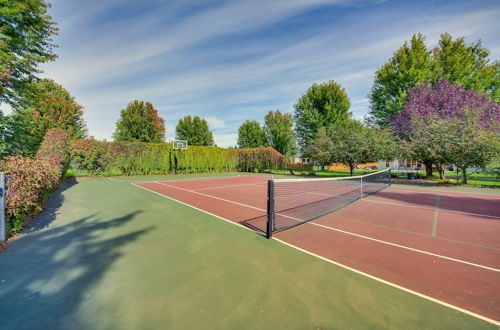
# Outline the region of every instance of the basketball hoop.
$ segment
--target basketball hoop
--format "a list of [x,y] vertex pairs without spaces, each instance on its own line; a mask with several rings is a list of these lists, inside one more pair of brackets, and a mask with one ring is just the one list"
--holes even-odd
[[178,150],[181,151],[186,150],[188,146],[188,142],[185,140],[175,140],[172,142],[173,148],[174,150]]

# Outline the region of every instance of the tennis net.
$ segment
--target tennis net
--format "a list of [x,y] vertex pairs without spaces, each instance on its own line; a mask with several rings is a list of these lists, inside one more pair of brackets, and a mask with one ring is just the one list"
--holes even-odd
[[272,234],[313,220],[340,209],[362,198],[382,190],[390,185],[390,169],[385,170],[361,176],[334,178],[302,179],[279,179],[269,180],[268,185],[267,235],[269,239]]

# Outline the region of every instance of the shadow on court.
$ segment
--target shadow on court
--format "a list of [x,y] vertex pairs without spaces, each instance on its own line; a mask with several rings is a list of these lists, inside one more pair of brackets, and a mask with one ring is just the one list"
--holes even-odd
[[400,190],[396,191],[390,189],[379,192],[372,197],[375,199],[381,198],[393,203],[400,203],[433,209],[436,207],[436,199],[439,195],[439,209],[446,211],[472,213],[478,216],[482,215],[500,217],[500,199],[492,197],[488,198],[481,196],[476,197],[472,195],[464,194],[456,195],[427,192],[404,191]]
[[122,254],[123,247],[153,229],[151,227],[121,235],[114,235],[113,231],[134,219],[141,211],[132,212],[120,217],[105,219],[95,213],[63,225],[51,226],[64,199],[62,192],[76,183],[70,181],[54,192],[48,203],[47,208],[29,227],[24,234],[9,243],[6,249],[0,253],[0,329],[54,329],[85,328],[85,320],[80,324],[74,323],[78,318],[73,317],[84,300],[90,298],[86,292],[101,279],[104,274]]

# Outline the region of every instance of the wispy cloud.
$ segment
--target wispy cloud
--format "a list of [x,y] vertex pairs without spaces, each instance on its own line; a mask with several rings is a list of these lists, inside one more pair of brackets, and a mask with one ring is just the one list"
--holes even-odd
[[294,102],[312,84],[334,79],[345,87],[352,101],[351,112],[360,118],[368,112],[367,95],[373,81],[373,73],[406,40],[414,33],[421,32],[427,36],[430,44],[436,44],[440,33],[449,32],[456,36],[466,36],[470,42],[481,38],[497,59],[500,46],[499,26],[500,7],[487,2],[442,4],[424,1],[419,3],[370,1],[294,0],[271,1],[265,0],[215,1],[211,2],[179,0],[166,2],[158,0],[143,2],[116,0],[104,1],[91,0],[84,2],[55,1],[51,11],[61,28],[61,34],[56,41],[60,44],[58,61],[43,66],[46,74],[64,85],[86,107],[86,117],[91,134],[98,138],[110,138],[120,111],[132,99],[144,99],[152,102],[166,120],[168,137],[173,139],[177,120],[187,114],[205,116],[214,132],[215,140],[220,146],[235,145],[238,126],[246,119],[262,120],[267,110],[276,109],[292,111]]

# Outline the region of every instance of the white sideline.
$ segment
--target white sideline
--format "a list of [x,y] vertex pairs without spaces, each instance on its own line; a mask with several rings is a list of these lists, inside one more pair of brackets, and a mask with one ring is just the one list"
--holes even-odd
[[[334,265],[345,269],[387,285],[401,290],[414,295],[452,309],[493,324],[500,327],[500,322],[476,313],[428,296],[377,277],[355,269],[348,266],[331,260],[283,241],[279,239],[273,238],[277,241],[285,245]],[[132,185],[154,193],[159,196],[169,199],[217,218],[239,227],[256,233],[260,235],[260,233],[242,225],[229,220],[222,217],[183,202],[141,186],[135,183],[131,183]]]

